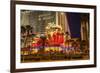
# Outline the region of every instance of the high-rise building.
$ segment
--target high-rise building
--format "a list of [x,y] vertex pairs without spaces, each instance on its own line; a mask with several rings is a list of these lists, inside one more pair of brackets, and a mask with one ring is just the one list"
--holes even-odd
[[46,31],[46,27],[49,26],[53,27],[54,26],[60,26],[63,33],[65,33],[68,38],[71,38],[71,34],[70,31],[67,17],[67,13],[63,12],[59,12],[47,11],[33,11],[29,10],[31,11],[27,10],[21,10],[21,25],[25,26],[26,25],[31,25],[29,26],[33,27],[33,32],[38,33],[44,33]]
[[61,27],[62,29],[62,33],[63,31],[66,35],[68,40],[69,39],[71,38],[71,36],[70,30],[68,22],[67,13],[63,12],[56,12],[56,25],[62,26]]
[[81,15],[81,39],[84,40],[89,40],[89,14],[85,14]]

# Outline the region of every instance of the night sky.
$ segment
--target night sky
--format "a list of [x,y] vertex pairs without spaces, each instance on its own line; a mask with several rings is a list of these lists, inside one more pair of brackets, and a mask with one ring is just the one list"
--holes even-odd
[[68,20],[70,32],[71,32],[71,37],[74,38],[78,38],[82,35],[80,33],[81,21],[81,17],[80,13],[67,13]]

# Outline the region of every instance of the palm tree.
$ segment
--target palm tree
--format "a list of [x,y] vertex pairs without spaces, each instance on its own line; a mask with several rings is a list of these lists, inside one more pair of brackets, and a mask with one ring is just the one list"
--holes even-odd
[[26,25],[27,35],[30,35],[30,32],[32,32],[32,27],[30,25]]
[[65,32],[66,36],[66,41],[68,44],[68,49],[69,47],[69,37],[68,39],[69,33],[67,32]]
[[42,46],[41,44],[42,48],[40,50],[40,52],[44,52],[46,40],[46,36],[43,34],[40,35],[40,36],[42,43],[41,41]]
[[25,47],[25,38],[26,28],[23,26],[21,26],[21,48],[24,47]]

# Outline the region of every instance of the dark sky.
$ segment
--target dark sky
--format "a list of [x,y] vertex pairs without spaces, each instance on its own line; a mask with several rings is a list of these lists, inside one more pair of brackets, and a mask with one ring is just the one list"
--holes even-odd
[[71,35],[72,38],[76,38],[80,37],[80,33],[81,21],[80,22],[81,18],[80,13],[67,13],[69,26],[70,27]]

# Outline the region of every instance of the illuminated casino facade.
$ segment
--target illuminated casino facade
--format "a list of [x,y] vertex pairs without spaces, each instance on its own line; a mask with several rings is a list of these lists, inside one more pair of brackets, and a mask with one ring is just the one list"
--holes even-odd
[[[21,22],[20,21],[21,25],[21,62],[24,62],[28,60],[30,62],[37,61],[37,59],[42,60],[47,59],[44,61],[53,60],[55,58],[57,59],[55,60],[59,60],[68,59],[69,61],[69,56],[72,59],[77,59],[75,58],[82,59],[89,59],[89,23],[89,13],[84,13],[66,12],[61,12],[47,11],[25,10],[21,10],[21,18],[20,16]],[[41,55],[38,55],[39,54]]]

